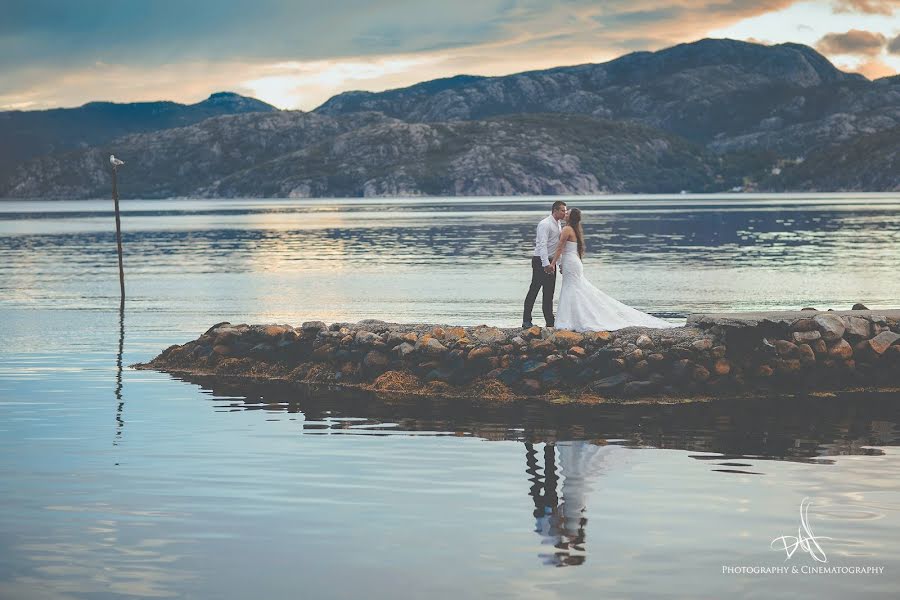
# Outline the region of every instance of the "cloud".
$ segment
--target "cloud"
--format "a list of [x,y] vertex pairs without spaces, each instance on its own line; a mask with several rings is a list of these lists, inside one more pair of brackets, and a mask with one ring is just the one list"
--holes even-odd
[[[119,0],[112,6],[105,0],[6,0],[0,28],[0,108],[71,106],[94,100],[129,101],[163,99],[195,103],[214,91],[227,90],[254,95],[283,108],[312,109],[333,94],[352,89],[382,90],[460,73],[494,75],[587,62],[602,62],[635,50],[654,50],[710,36],[711,32],[809,3],[792,0],[574,0],[559,2],[496,0],[334,0],[325,3],[318,0],[191,0]],[[786,41],[762,27],[733,37]],[[815,23],[799,17],[793,23]]]
[[873,56],[880,54],[887,43],[887,39],[882,33],[853,29],[844,33],[829,33],[822,37],[816,44],[816,49],[826,54],[843,54]]
[[887,51],[892,54],[900,54],[900,35],[896,35],[888,44],[887,47]]
[[851,13],[855,12],[859,13],[872,14],[891,16],[896,9],[900,6],[900,1],[896,0],[837,0],[832,3],[833,8],[836,13]]
[[894,69],[877,58],[865,62],[858,66],[855,71],[860,73],[872,80],[888,76],[894,75],[895,73]]

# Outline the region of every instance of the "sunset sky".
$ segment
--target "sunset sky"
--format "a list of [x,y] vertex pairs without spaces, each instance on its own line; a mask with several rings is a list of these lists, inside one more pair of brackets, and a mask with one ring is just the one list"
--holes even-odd
[[123,102],[166,99],[193,104],[216,91],[232,91],[253,96],[283,108],[313,109],[334,94],[355,89],[378,91],[457,74],[497,75],[555,66],[606,61],[636,50],[654,50],[707,37],[725,37],[769,44],[791,41],[814,46],[840,68],[875,78],[900,72],[900,0],[640,0],[529,2],[506,0],[385,0],[381,1],[171,0],[116,1],[4,0],[0,22],[0,110],[78,106],[93,99]]

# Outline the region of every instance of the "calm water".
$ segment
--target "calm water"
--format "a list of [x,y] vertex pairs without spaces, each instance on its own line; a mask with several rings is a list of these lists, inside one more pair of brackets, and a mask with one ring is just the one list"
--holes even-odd
[[[534,225],[548,208],[549,200],[501,198],[399,201],[123,201],[128,303],[121,322],[110,202],[0,202],[0,550],[0,598],[154,598],[745,597],[895,597],[900,579],[900,401],[896,394],[686,406],[586,409],[532,404],[498,407],[436,403],[386,404],[361,396],[324,397],[276,387],[250,389],[127,369],[173,343],[194,338],[215,322],[354,321],[365,317],[407,322],[516,325],[530,276],[528,254]],[[675,322],[696,311],[848,307],[859,300],[874,308],[900,305],[900,195],[579,199],[570,203],[585,209],[589,277],[616,298]],[[772,539],[798,533],[800,503],[809,497],[809,523],[828,560],[770,550]],[[882,574],[723,574],[727,567],[823,566],[884,568]]]

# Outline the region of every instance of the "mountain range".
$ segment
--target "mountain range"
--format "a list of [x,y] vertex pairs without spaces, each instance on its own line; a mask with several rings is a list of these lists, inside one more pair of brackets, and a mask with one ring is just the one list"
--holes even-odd
[[258,100],[221,92],[193,106],[166,102],[125,104],[91,103],[76,109],[0,112],[0,197],[86,198],[109,195],[108,155],[114,153],[128,162],[121,175],[121,190],[133,197],[300,197],[317,196],[578,194],[620,192],[726,191],[732,189],[786,191],[900,191],[900,76],[871,80],[839,70],[813,48],[797,44],[763,45],[737,41],[707,39],[654,52],[635,52],[606,63],[569,66],[498,77],[456,76],[383,92],[346,92],[333,97],[312,112],[282,111]]

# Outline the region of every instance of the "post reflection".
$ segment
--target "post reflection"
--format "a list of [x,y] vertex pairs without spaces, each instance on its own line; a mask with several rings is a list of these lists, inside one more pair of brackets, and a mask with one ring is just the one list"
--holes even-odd
[[116,362],[116,373],[114,394],[117,402],[116,415],[116,430],[113,445],[117,446],[122,438],[124,426],[123,413],[124,407],[124,403],[122,391],[123,385],[123,359],[124,337],[124,309],[120,307],[119,316],[119,325],[118,348]]

